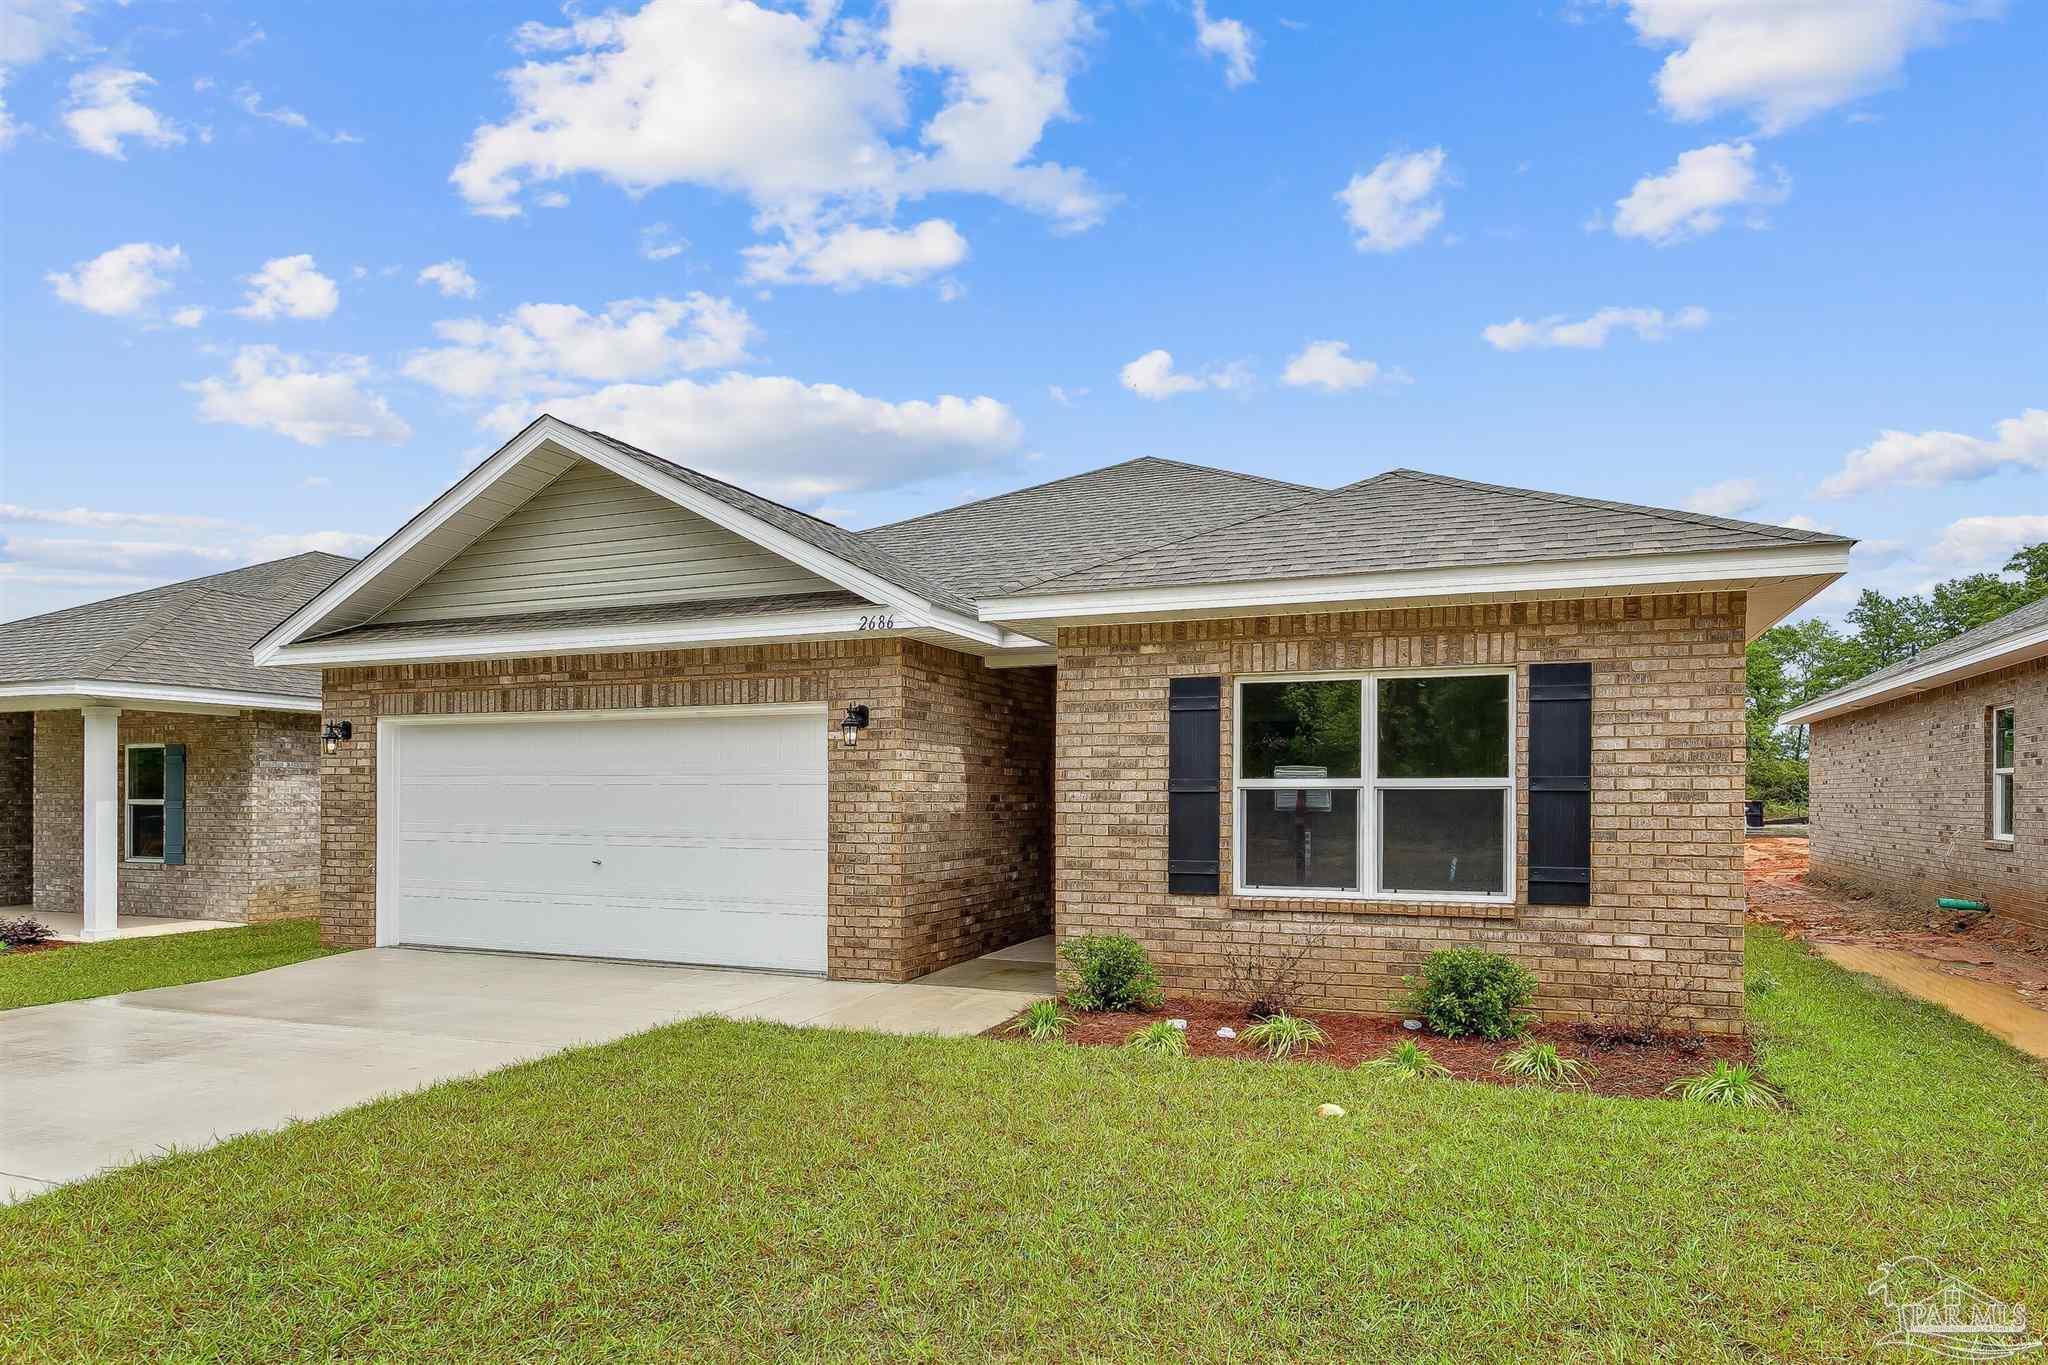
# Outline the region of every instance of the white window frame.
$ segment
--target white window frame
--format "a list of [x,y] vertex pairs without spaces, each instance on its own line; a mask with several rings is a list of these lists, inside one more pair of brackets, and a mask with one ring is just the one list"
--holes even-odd
[[2016,766],[2018,745],[2016,705],[2009,704],[1991,709],[1989,734],[1990,788],[1989,797],[1991,813],[1990,838],[1997,843],[2016,843],[2016,825],[2014,814],[2005,798],[2005,784],[1999,779],[2012,776],[2015,798],[2018,793],[2014,766],[1998,767],[1998,737],[2000,716],[2011,717],[2013,730],[2013,759]]
[[[167,745],[162,743],[124,745],[122,775],[122,836],[124,860],[137,863],[163,863],[162,855],[137,855],[134,851],[132,811],[137,807],[165,807],[165,798],[138,798],[133,795],[132,755],[139,750],[167,751]],[[166,770],[166,791],[168,790]]]
[[[1427,904],[1516,905],[1517,869],[1518,675],[1512,666],[1240,675],[1233,679],[1232,732],[1229,759],[1232,766],[1232,877],[1234,894],[1265,899],[1336,900]],[[1377,775],[1377,702],[1379,681],[1406,678],[1442,678],[1496,675],[1507,679],[1507,776],[1495,778],[1382,778]],[[1503,794],[1503,891],[1496,893],[1381,891],[1380,809],[1384,790],[1427,789],[1499,789]],[[1297,682],[1337,682],[1356,681],[1361,687],[1361,776],[1354,778],[1296,779],[1252,779],[1242,777],[1244,689],[1249,686]],[[1247,883],[1244,861],[1247,794],[1280,789],[1357,790],[1360,888],[1354,889],[1256,886]]]

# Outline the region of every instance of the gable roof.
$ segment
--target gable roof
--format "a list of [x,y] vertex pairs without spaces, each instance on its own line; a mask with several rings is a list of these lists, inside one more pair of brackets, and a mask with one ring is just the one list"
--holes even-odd
[[108,683],[268,694],[317,700],[322,692],[318,668],[257,668],[249,653],[255,640],[355,564],[354,559],[318,552],[310,552],[6,623],[0,623],[0,684],[63,683]]
[[1399,468],[1217,527],[1181,534],[1141,550],[1024,584],[1035,593],[1090,592],[1122,588],[1331,576],[1365,572],[1810,545],[1846,547],[1854,542],[1838,536],[1680,511],[1489,484]]
[[2048,656],[2048,598],[2043,598],[1976,628],[1824,694],[1785,714],[1784,720],[1791,724],[1805,724],[1974,676]]
[[1144,457],[872,529],[860,539],[946,582],[963,597],[980,598],[1111,557],[1131,555],[1214,527],[1289,505],[1323,492],[1308,486],[1153,457]]

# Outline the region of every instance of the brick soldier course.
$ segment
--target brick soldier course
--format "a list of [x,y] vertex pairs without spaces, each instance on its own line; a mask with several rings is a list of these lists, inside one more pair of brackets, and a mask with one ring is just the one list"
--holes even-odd
[[[1218,992],[1227,956],[1251,946],[1274,960],[1310,943],[1304,1005],[1379,1012],[1396,1009],[1404,975],[1439,948],[1475,946],[1512,955],[1539,975],[1538,1006],[1551,1018],[1588,1018],[1635,1010],[1717,1033],[1742,1029],[1744,597],[1723,593],[1065,629],[1059,635],[1057,932],[1132,934],[1148,945],[1172,990]],[[1527,754],[1527,664],[1570,661],[1593,664],[1593,861],[1591,906],[1527,905],[1527,775],[1518,760],[1515,905],[1424,905],[1395,901],[1265,899],[1230,894],[1232,681],[1273,674],[1511,665],[1517,668],[1517,757]],[[1167,683],[1174,676],[1222,676],[1225,787],[1220,818],[1225,895],[1166,895]]]

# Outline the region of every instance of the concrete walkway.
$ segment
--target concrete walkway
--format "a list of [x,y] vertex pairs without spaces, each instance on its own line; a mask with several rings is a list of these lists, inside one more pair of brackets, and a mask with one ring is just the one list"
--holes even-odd
[[0,1203],[170,1149],[203,1147],[234,1135],[326,1115],[386,1095],[703,1015],[895,1033],[977,1034],[1052,990],[1051,942],[1047,938],[908,984],[842,982],[771,973],[409,949],[363,950],[218,981],[0,1012],[0,1052],[9,1062],[0,1090]]
[[[120,914],[116,918],[115,939],[125,939],[178,934],[239,926],[232,921]],[[0,919],[28,915],[53,929],[56,941],[82,942],[83,915],[75,912],[34,912],[29,906],[0,910]]]

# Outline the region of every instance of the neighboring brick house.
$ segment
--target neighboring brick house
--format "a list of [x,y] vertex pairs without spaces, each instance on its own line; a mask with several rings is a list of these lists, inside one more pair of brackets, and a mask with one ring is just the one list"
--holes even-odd
[[318,904],[319,671],[255,668],[249,644],[354,562],[343,557],[310,553],[0,625],[0,906],[27,906],[64,927],[77,915],[79,938],[106,938],[131,916],[248,921],[313,915]]
[[819,971],[843,978],[903,980],[1036,934],[1126,930],[1146,942],[1175,990],[1218,992],[1235,960],[1308,952],[1312,1004],[1383,1010],[1429,950],[1471,942],[1518,956],[1540,977],[1539,1007],[1560,1017],[1649,1012],[1723,1032],[1741,1028],[1743,644],[1844,573],[1850,541],[1830,535],[1395,471],[1332,491],[1162,460],[1138,460],[856,534],[602,435],[543,416],[257,644],[259,665],[325,669],[325,722],[342,737],[322,762],[321,918],[329,942],[503,949]]
[[1925,907],[1941,896],[1983,901],[1995,913],[2048,929],[2048,598],[1815,699],[1787,714],[1787,722],[1810,725],[1810,875]]

